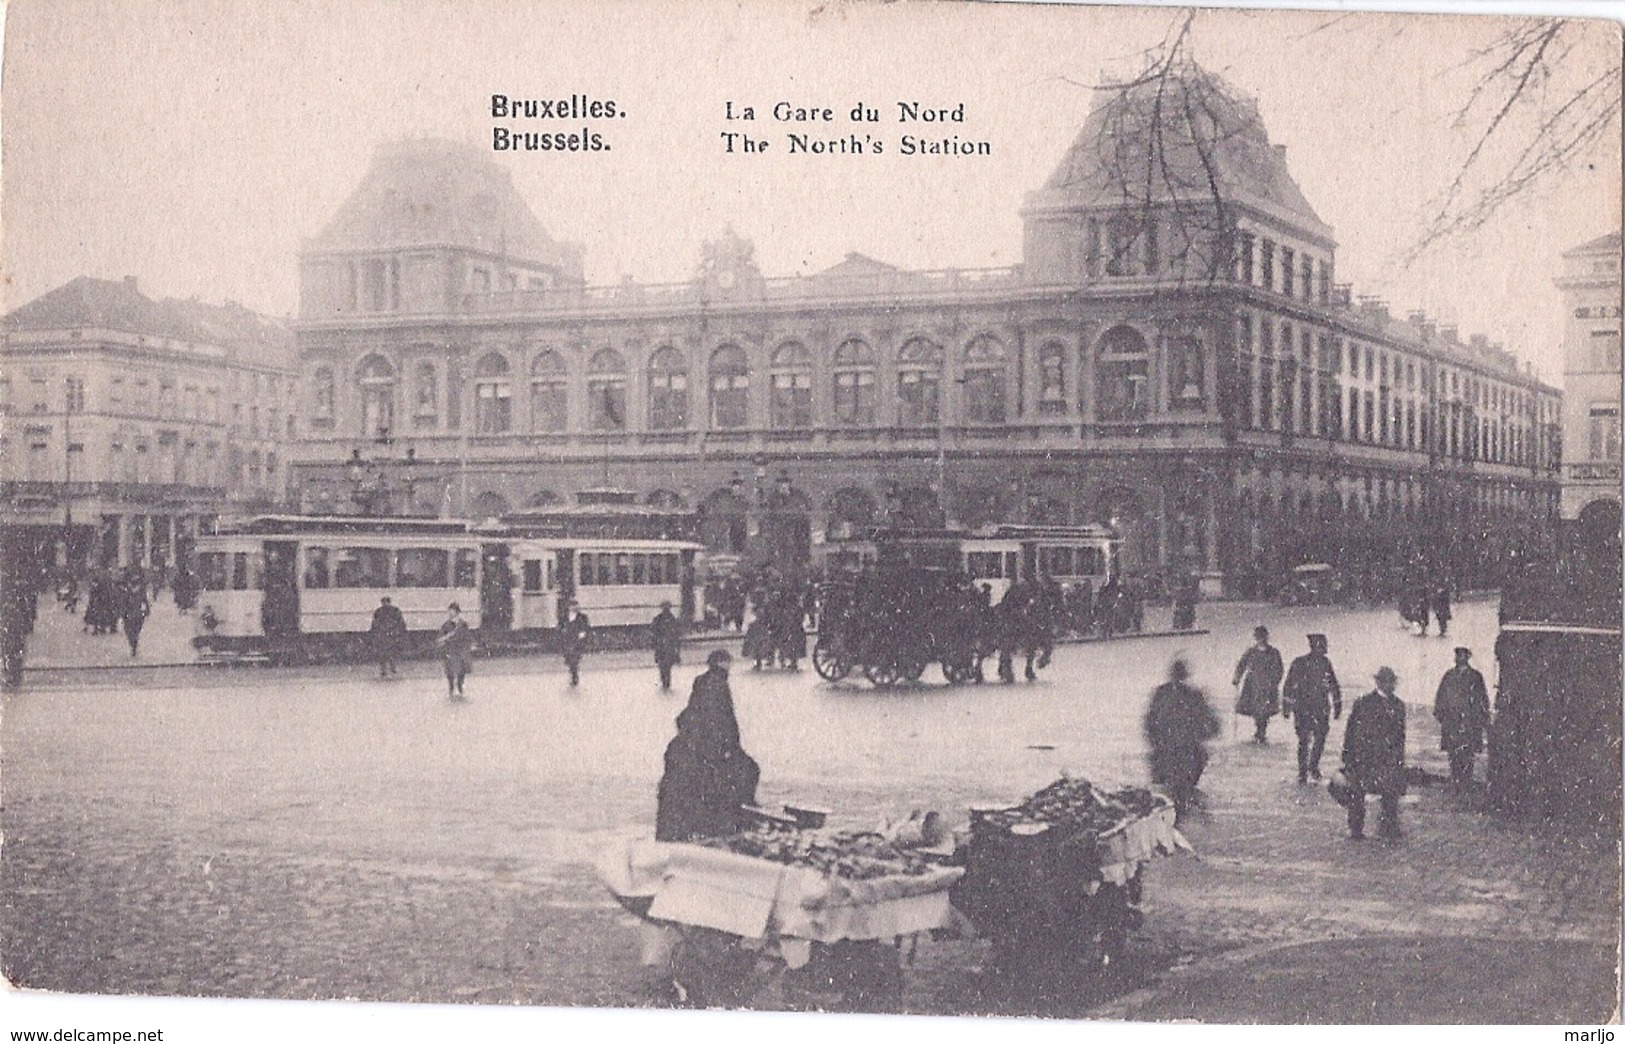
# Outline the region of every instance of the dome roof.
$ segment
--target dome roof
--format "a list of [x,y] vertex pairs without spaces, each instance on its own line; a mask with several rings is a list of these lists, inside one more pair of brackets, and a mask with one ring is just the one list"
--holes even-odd
[[318,237],[307,243],[307,250],[322,251],[397,249],[424,246],[451,246],[499,254],[580,274],[580,260],[575,248],[555,242],[514,188],[510,173],[475,147],[444,139],[407,139],[380,144],[363,181]]
[[1106,85],[1074,142],[1044,187],[1045,196],[1061,196],[1067,203],[1100,206],[1210,200],[1215,192],[1228,203],[1248,205],[1330,239],[1331,229],[1320,220],[1287,169],[1284,146],[1272,146],[1255,102],[1216,76],[1190,63],[1158,76],[1143,78],[1124,85]]

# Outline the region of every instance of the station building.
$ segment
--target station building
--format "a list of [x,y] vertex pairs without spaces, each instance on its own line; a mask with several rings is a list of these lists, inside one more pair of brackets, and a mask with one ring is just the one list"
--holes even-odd
[[293,337],[285,326],[236,304],[148,298],[132,277],[117,282],[81,276],[6,315],[0,357],[0,551],[7,568],[137,566],[161,570],[182,560],[188,541],[217,515],[286,505],[286,445],[295,431],[298,398]]
[[1271,142],[1254,102],[1194,67],[1164,83],[1160,105],[1145,86],[1106,92],[1048,180],[1026,198],[1023,262],[993,270],[908,271],[857,253],[811,277],[762,274],[749,244],[730,234],[703,246],[696,277],[681,284],[586,286],[578,248],[552,240],[499,165],[474,148],[437,140],[384,144],[357,190],[301,253],[301,308],[295,327],[305,388],[294,479],[306,510],[353,510],[368,475],[394,475],[392,510],[481,516],[571,500],[584,488],[621,486],[652,503],[694,506],[712,548],[794,566],[867,523],[1109,522],[1124,534],[1124,566],[1137,571],[1195,570],[1209,591],[1265,589],[1294,564],[1324,560],[1364,575],[1426,551],[1463,584],[1491,580],[1508,544],[1558,511],[1560,393],[1526,374],[1502,348],[1415,315],[1400,319],[1336,281],[1336,240],[1289,174],[1284,148]]

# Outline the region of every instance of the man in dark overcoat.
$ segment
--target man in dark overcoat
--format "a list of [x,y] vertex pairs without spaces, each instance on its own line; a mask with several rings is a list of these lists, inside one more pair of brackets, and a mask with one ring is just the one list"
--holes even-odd
[[651,626],[652,647],[662,690],[670,691],[673,666],[680,662],[680,650],[683,628],[681,623],[673,613],[671,601],[663,601],[659,612],[653,620]]
[[1190,668],[1184,659],[1178,657],[1170,664],[1168,681],[1154,691],[1144,721],[1144,731],[1148,747],[1152,781],[1165,789],[1176,807],[1176,820],[1181,820],[1188,814],[1207,761],[1206,742],[1219,733],[1219,723],[1201,690],[1189,684]]
[[1331,720],[1342,717],[1340,685],[1328,655],[1328,643],[1325,634],[1309,634],[1309,652],[1294,659],[1288,670],[1282,693],[1282,716],[1293,721],[1298,740],[1298,783],[1321,779],[1319,767]]
[[1433,713],[1440,725],[1441,747],[1448,755],[1452,782],[1469,783],[1473,780],[1475,755],[1483,749],[1485,731],[1490,723],[1491,717],[1486,685],[1482,674],[1470,665],[1471,651],[1464,646],[1454,649],[1455,665],[1444,674],[1437,689]]
[[1279,651],[1270,645],[1268,629],[1261,625],[1254,629],[1254,644],[1245,651],[1235,669],[1232,684],[1240,688],[1236,703],[1236,714],[1253,718],[1255,725],[1254,742],[1265,743],[1269,720],[1276,714],[1280,706],[1280,689],[1283,673],[1283,662]]
[[1446,637],[1448,625],[1452,617],[1451,592],[1447,581],[1440,580],[1433,588],[1431,600],[1431,606],[1434,616],[1438,621],[1440,637]]
[[381,596],[380,605],[373,611],[369,631],[370,639],[375,659],[379,666],[379,678],[385,678],[397,675],[396,660],[400,651],[400,645],[407,632],[407,626],[400,608],[394,605],[390,596]]
[[571,687],[579,686],[580,667],[591,630],[590,620],[573,601],[569,606],[565,620],[560,623],[559,630],[562,656],[569,672]]
[[1397,839],[1400,835],[1398,818],[1399,802],[1405,791],[1406,708],[1396,693],[1398,677],[1391,668],[1383,666],[1375,673],[1376,689],[1355,700],[1345,731],[1342,759],[1342,770],[1350,788],[1347,813],[1351,839],[1360,840],[1364,838],[1365,798],[1371,794],[1379,795],[1382,817],[1379,832],[1382,837]]

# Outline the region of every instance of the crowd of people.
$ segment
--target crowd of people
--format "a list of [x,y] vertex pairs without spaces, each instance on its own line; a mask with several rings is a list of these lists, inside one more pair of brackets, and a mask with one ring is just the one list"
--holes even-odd
[[[1301,785],[1321,780],[1321,759],[1332,722],[1343,715],[1342,687],[1331,661],[1327,635],[1307,634],[1308,649],[1283,670],[1283,655],[1271,644],[1269,630],[1261,625],[1254,630],[1254,642],[1242,654],[1233,675],[1236,715],[1254,719],[1253,743],[1266,744],[1268,725],[1277,714],[1293,722],[1297,741],[1297,780]],[[1379,836],[1400,838],[1399,804],[1412,778],[1406,767],[1406,706],[1397,693],[1399,677],[1392,668],[1382,665],[1373,676],[1374,687],[1353,702],[1345,729],[1339,769],[1328,784],[1333,797],[1345,807],[1350,838],[1364,839],[1367,797],[1377,796],[1380,808]],[[1221,728],[1205,694],[1190,684],[1190,665],[1180,657],[1171,664],[1167,682],[1155,689],[1144,722],[1153,781],[1167,790],[1182,820],[1192,809],[1208,759],[1206,748]],[[1451,783],[1463,787],[1473,782],[1475,757],[1483,750],[1492,715],[1483,675],[1471,665],[1471,649],[1457,646],[1453,666],[1442,676],[1434,695],[1433,714],[1440,726],[1440,745],[1449,758]]]

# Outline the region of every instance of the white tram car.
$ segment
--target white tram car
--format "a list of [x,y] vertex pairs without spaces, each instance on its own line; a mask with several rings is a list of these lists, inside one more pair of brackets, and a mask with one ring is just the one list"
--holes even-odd
[[1095,594],[1117,573],[1120,538],[1111,528],[1103,526],[1023,525],[1010,524],[969,531],[901,531],[878,538],[889,550],[911,564],[961,569],[978,587],[987,586],[996,605],[1013,584],[1036,580],[1055,581],[1068,590],[1087,584]]
[[568,602],[578,603],[599,632],[633,631],[640,634],[667,600],[688,621],[697,602],[693,563],[701,544],[676,539],[536,535],[533,530],[496,523],[476,527],[462,521],[401,518],[267,516],[247,519],[199,538],[196,546],[200,593],[196,648],[205,656],[262,656],[276,661],[362,654],[373,613],[385,595],[403,612],[411,646],[426,647],[454,601],[487,648],[545,646]]

